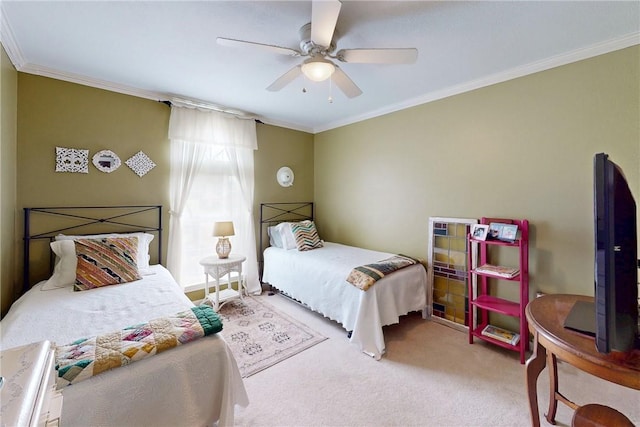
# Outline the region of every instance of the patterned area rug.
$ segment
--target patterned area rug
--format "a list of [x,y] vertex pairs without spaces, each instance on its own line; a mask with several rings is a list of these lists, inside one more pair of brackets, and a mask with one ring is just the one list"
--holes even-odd
[[222,334],[232,350],[243,378],[248,377],[319,343],[327,338],[310,329],[267,303],[252,297],[245,297],[243,302],[236,300],[227,303],[221,307],[219,313],[223,321],[223,327]]

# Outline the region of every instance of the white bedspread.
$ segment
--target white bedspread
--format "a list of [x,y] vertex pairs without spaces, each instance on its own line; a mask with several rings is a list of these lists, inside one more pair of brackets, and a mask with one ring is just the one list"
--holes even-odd
[[393,255],[389,253],[368,250],[325,241],[323,248],[306,251],[288,250],[272,247],[267,248],[264,253],[263,281],[282,291],[323,315],[342,324],[347,331],[353,331],[350,340],[366,353],[377,359],[381,357],[385,350],[385,346],[382,326],[399,323],[399,317],[413,311],[421,310],[426,306],[427,278],[425,268],[420,265],[411,266],[397,271],[384,277],[365,292],[348,283],[346,279],[351,270],[355,267],[380,261]]
[[[164,352],[145,360],[112,370],[63,389],[63,402],[62,425],[93,426],[190,426],[213,425],[217,420],[219,425],[233,425],[235,405],[248,406],[248,398],[235,360],[222,336],[216,334]],[[42,292],[40,283],[16,301],[0,323],[0,350],[47,339],[59,345],[67,344],[78,338],[89,337],[178,312],[193,306],[166,269],[158,265],[152,267],[154,273],[135,282],[75,293],[71,287]]]

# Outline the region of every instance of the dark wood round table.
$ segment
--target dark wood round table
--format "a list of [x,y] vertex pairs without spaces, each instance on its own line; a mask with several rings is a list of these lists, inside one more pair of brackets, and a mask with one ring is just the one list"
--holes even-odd
[[633,350],[629,352],[612,352],[608,354],[599,353],[595,347],[595,338],[564,328],[564,321],[576,301],[593,302],[593,297],[577,295],[550,294],[532,300],[526,307],[526,315],[530,331],[534,338],[533,354],[526,363],[526,381],[533,426],[540,426],[537,398],[537,379],[541,371],[548,365],[550,382],[550,398],[549,409],[546,415],[547,421],[554,425],[558,400],[575,410],[580,406],[563,396],[558,390],[557,359],[558,358],[588,373],[617,384],[635,389],[640,391],[640,350]]

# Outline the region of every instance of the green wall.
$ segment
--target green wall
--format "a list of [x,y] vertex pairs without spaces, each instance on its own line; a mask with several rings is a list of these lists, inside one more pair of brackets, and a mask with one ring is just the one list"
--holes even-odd
[[1,315],[4,315],[15,298],[18,291],[18,286],[16,282],[16,253],[19,240],[14,232],[16,225],[16,211],[17,135],[17,73],[10,61],[3,46],[0,50],[0,118],[1,123],[0,144],[0,268],[0,297]]
[[[168,225],[169,177],[169,147],[167,133],[170,109],[162,103],[49,78],[22,73],[18,73],[18,211],[25,207],[132,205],[163,204],[163,223]],[[56,147],[89,149],[89,173],[56,172]],[[106,149],[111,150],[120,157],[122,165],[112,173],[103,173],[93,166],[91,159],[96,152]],[[143,177],[139,177],[123,162],[141,150],[158,165]],[[47,248],[43,247],[30,261],[33,266],[31,278],[32,283],[48,276]],[[168,232],[163,241],[165,255]]]
[[[259,242],[259,236],[262,232],[265,248],[267,240],[266,229],[259,227],[260,215],[260,203],[301,202],[313,201],[314,187],[314,138],[312,134],[273,126],[259,125],[257,129],[259,151],[255,153],[255,171],[256,175],[255,184],[254,213],[256,224],[256,236]],[[282,187],[277,183],[276,176],[278,169],[283,166],[289,166],[294,171],[294,185],[290,187]]]
[[[255,201],[256,233],[261,232],[257,223],[260,202],[315,201],[318,227],[323,239],[426,258],[429,216],[476,218],[490,216],[525,218],[531,220],[531,291],[592,294],[593,273],[592,162],[594,153],[604,151],[624,169],[636,198],[640,200],[640,87],[640,50],[637,46],[314,135],[263,124],[257,126],[259,148],[255,154]],[[168,107],[157,102],[14,71],[2,58],[2,191],[1,232],[7,233],[15,221],[8,216],[19,214],[24,206],[94,204],[162,203],[168,210]],[[54,173],[56,146],[91,149],[90,155],[103,148],[116,152],[124,160],[142,149],[158,166],[144,177],[139,178],[125,166],[107,175],[90,166],[90,174]],[[4,235],[1,255],[3,308],[19,273],[7,279],[6,265],[20,264],[11,253],[20,253],[20,230],[12,239],[14,250],[7,250]],[[17,172],[5,172],[6,154],[16,147],[10,135],[11,108],[17,102]],[[295,171],[294,187],[280,188],[274,179],[277,169],[286,165]],[[5,94],[6,79],[10,89],[12,76],[17,86],[17,101]],[[11,179],[17,180],[17,196],[11,196]]]
[[595,153],[606,152],[624,170],[636,199],[640,201],[640,125],[640,46],[629,48],[318,134],[315,138],[315,198],[319,231],[324,239],[423,258],[427,257],[429,216],[474,218],[488,217],[527,218],[531,223],[530,262],[531,292],[593,294],[593,255],[592,161]]
[[[17,176],[18,197],[15,211],[21,214],[22,208],[30,206],[145,204],[160,204],[164,206],[163,222],[165,226],[164,251],[166,255],[169,197],[169,141],[167,135],[170,108],[158,102],[24,73],[18,73]],[[313,200],[313,136],[306,133],[260,124],[257,127],[259,149],[255,153],[256,207],[263,201],[284,201]],[[89,157],[99,150],[108,149],[118,154],[123,163],[120,168],[109,174],[101,172],[90,164],[88,174],[55,172],[55,146],[90,149]],[[141,179],[124,164],[125,160],[141,150],[158,165]],[[275,179],[276,170],[284,164],[293,168],[296,174],[295,185],[286,189],[279,186]],[[34,281],[47,276],[46,263],[36,271]],[[18,243],[22,237],[20,223],[17,234]],[[4,280],[1,287],[5,293]],[[16,273],[17,281],[22,276]],[[21,271],[21,260],[17,271]]]
[[[18,207],[39,206],[122,204],[162,204],[168,207],[169,159],[169,149],[167,132],[170,109],[162,103],[29,74],[19,73],[18,90],[19,101],[18,106]],[[89,150],[89,173],[55,172],[56,146]],[[92,157],[98,150],[109,149],[118,155],[122,162],[121,167],[110,173],[102,173],[91,164]],[[133,173],[123,162],[141,150],[158,165],[142,178]]]

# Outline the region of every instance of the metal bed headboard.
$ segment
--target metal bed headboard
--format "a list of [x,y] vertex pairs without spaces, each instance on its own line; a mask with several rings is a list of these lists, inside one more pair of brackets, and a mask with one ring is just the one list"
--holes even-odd
[[265,226],[272,226],[284,222],[297,222],[307,220],[314,220],[314,202],[279,202],[277,203],[261,203],[260,208],[260,223],[261,227],[260,234],[260,251],[264,251],[263,242],[264,231]]
[[[30,289],[32,244],[36,241],[53,241],[56,235],[61,234],[86,235],[91,234],[145,232],[157,235],[154,239],[156,243],[158,264],[162,262],[162,205],[119,205],[117,206],[95,206],[49,207],[24,208],[24,226],[23,293]],[[52,271],[53,254],[48,250],[49,273]]]
[[[297,222],[305,220],[314,220],[314,202],[280,202],[276,203],[260,203],[260,235],[259,240],[260,266],[263,262],[264,241],[263,239],[267,233],[266,228],[282,222]],[[268,242],[268,234],[267,239]]]

